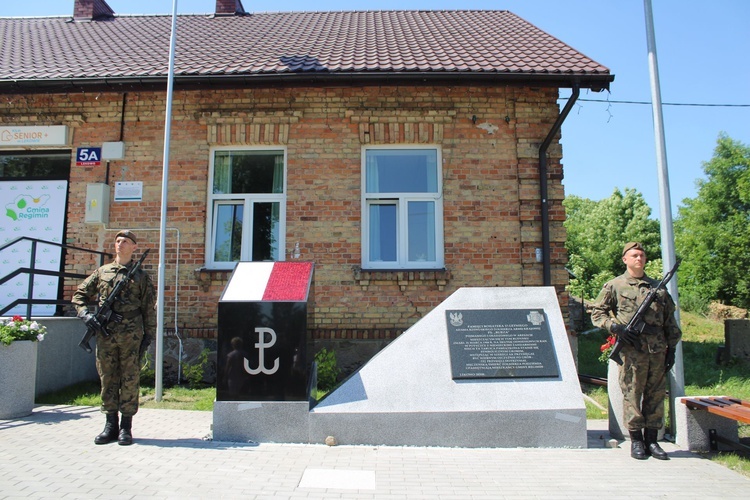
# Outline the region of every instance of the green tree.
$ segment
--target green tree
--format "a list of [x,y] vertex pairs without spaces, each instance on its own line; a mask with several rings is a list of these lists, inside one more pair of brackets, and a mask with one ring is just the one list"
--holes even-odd
[[622,273],[625,269],[621,259],[623,245],[630,241],[639,241],[646,247],[649,256],[655,259],[647,268],[647,272],[658,263],[656,257],[660,255],[660,230],[658,221],[650,218],[651,210],[641,194],[634,189],[626,188],[624,194],[617,187],[611,196],[600,201],[596,201],[571,195],[562,202],[566,210],[566,221],[564,225],[567,232],[566,247],[569,257],[568,267],[575,276],[570,282],[569,289],[572,294],[590,299],[595,298],[606,281]]
[[680,207],[675,224],[675,248],[682,261],[679,274],[681,306],[690,310],[700,311],[712,300],[718,300],[725,304],[746,308],[750,306],[750,206],[750,147],[721,133],[718,139],[713,158],[702,164],[706,178],[697,181],[698,194],[696,198],[683,200],[684,206]]

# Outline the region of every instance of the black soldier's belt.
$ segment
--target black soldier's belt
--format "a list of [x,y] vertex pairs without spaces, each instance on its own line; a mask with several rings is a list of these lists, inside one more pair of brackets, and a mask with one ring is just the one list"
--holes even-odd
[[644,325],[642,333],[648,335],[652,335],[656,334],[663,333],[664,329],[662,326],[651,325],[645,324],[647,325]]
[[139,308],[135,310],[131,310],[122,312],[116,311],[113,312],[123,317],[121,318],[127,320],[135,318],[141,316],[141,312]]

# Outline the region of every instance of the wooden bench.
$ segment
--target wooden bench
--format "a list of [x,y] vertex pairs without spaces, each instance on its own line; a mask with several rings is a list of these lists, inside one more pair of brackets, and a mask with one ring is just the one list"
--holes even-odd
[[[731,420],[730,427],[726,427],[727,421],[723,422],[724,429],[728,429],[729,432],[720,433],[718,427],[722,427],[722,422],[708,418],[703,418],[699,426],[704,433],[708,432],[709,449],[713,451],[719,450],[718,444],[721,443],[740,450],[750,451],[750,447],[744,445],[739,442],[737,435],[737,422],[750,424],[750,401],[745,401],[735,398],[720,396],[711,397],[684,397],[680,400],[689,410],[704,411],[709,414]],[[720,434],[731,434],[734,439],[730,439]],[[691,430],[686,426],[686,431]]]

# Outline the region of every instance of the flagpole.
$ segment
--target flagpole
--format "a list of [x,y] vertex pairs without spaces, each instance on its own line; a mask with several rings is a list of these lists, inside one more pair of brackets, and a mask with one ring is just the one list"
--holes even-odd
[[[665,273],[673,267],[676,261],[674,245],[674,240],[668,172],[659,78],[652,5],[650,0],[644,0],[648,49],[648,58],[652,98],[652,109],[654,126],[660,201],[660,222],[663,268]],[[676,346],[675,364],[668,377],[670,389],[669,393],[670,423],[668,431],[671,436],[675,436],[675,398],[685,395],[682,344],[681,342]],[[677,275],[666,285],[677,306],[675,314],[678,325],[680,324],[679,303],[677,284]]]
[[166,102],[164,142],[163,167],[161,197],[160,227],[159,248],[157,308],[157,326],[155,356],[155,400],[160,403],[163,394],[164,326],[164,309],[165,301],[164,297],[165,279],[166,222],[167,218],[168,192],[169,159],[174,69],[174,65],[176,38],[176,17],[178,0],[173,0],[168,72]]

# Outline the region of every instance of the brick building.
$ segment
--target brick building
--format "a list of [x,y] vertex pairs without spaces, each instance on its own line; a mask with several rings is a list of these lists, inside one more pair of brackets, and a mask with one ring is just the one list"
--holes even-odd
[[[607,69],[508,11],[426,11],[247,13],[239,0],[218,0],[212,15],[178,15],[174,70],[165,253],[165,331],[176,328],[189,337],[215,337],[217,302],[236,260],[300,260],[315,262],[309,329],[313,340],[384,342],[398,335],[461,286],[555,286],[563,311],[567,311],[560,126],[579,89],[604,90],[614,78]],[[35,135],[63,125],[63,139],[55,144],[0,139],[0,184],[22,180],[58,180],[67,188],[60,238],[69,245],[111,252],[115,230],[130,228],[141,234],[142,247],[158,251],[171,15],[117,16],[104,0],[73,0],[74,17],[0,18],[0,132]],[[103,186],[109,209],[107,220],[87,222],[91,184]],[[90,256],[66,252],[60,265],[64,271],[86,273],[94,267]],[[75,155],[104,145],[117,153],[92,166]],[[573,95],[562,112],[557,102],[559,88],[573,88]],[[68,279],[59,286],[59,296],[69,300],[77,281]],[[51,159],[57,162],[54,168],[35,168]],[[156,277],[156,258],[146,263]],[[122,194],[134,187],[135,199]],[[0,244],[12,238],[0,233]]]

